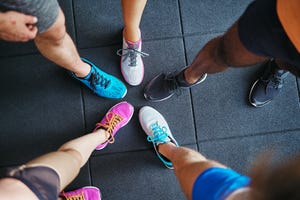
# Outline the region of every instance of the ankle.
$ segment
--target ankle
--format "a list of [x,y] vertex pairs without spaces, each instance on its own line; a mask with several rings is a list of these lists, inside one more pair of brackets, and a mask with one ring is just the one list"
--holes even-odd
[[188,67],[187,69],[186,67],[186,71],[185,69],[183,73],[184,75],[185,81],[189,84],[191,85],[197,82],[203,75],[204,74],[200,74],[200,76],[198,75],[199,76],[195,76],[195,72],[194,74],[192,70],[190,70],[190,67]]
[[176,79],[180,87],[189,87],[194,85],[201,77],[199,78],[195,78],[192,76],[187,75],[186,71],[188,70],[186,69],[183,70],[179,73],[176,75]]
[[171,142],[166,142],[168,143],[163,143],[159,144],[157,148],[159,153],[163,154],[164,155],[168,154],[166,153],[171,151],[169,150],[171,150],[175,147],[177,146],[175,144]]
[[76,71],[74,71],[75,76],[79,78],[84,78],[90,74],[91,70],[91,66],[88,64],[83,62],[83,63],[80,68]]
[[140,42],[141,38],[141,33],[139,28],[124,28],[123,35],[124,38],[127,42],[134,43]]
[[101,136],[101,139],[105,140],[104,141],[104,142],[108,140],[110,138],[111,134],[104,128],[101,127],[95,131],[93,132],[100,135],[98,136]]
[[79,78],[84,78],[90,74],[92,68],[89,64],[85,63],[84,62],[82,66],[78,71],[74,72],[75,76],[77,76]]

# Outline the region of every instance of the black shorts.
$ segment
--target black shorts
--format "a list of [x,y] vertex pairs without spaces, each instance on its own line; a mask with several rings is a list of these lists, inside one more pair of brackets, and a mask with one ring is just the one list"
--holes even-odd
[[34,16],[38,18],[38,21],[36,25],[38,29],[38,33],[44,32],[45,31],[49,29],[54,23],[57,19],[59,12],[59,5],[57,1],[58,0],[4,0],[6,1],[1,0],[0,3],[0,12],[13,11],[21,12],[21,13]]
[[249,51],[255,54],[267,57],[279,59],[295,67],[298,72],[300,69],[300,54],[289,39],[284,30],[279,20],[276,9],[276,0],[256,0],[250,4],[244,13],[240,18],[238,22],[238,29],[240,40]]
[[18,180],[25,184],[38,198],[40,200],[57,200],[60,190],[60,181],[59,176],[56,171],[49,167],[41,166],[31,167],[27,167],[24,165],[21,166],[16,168],[7,168],[6,173],[1,175],[0,178],[13,178]]

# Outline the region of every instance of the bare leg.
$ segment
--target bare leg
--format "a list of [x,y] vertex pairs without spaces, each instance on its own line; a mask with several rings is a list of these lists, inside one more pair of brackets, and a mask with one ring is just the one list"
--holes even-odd
[[39,166],[43,165],[48,166],[52,168],[58,172],[60,179],[61,186],[61,190],[63,190],[78,174],[81,167],[86,163],[89,158],[91,154],[99,144],[104,143],[109,137],[109,133],[102,129],[98,129],[97,131],[83,136],[70,141],[62,145],[57,151],[46,154],[31,161],[26,164],[26,166]]
[[159,145],[159,152],[167,158],[173,163],[175,175],[176,175],[178,179],[182,189],[188,199],[192,199],[192,193],[193,185],[197,177],[205,170],[211,167],[225,167],[225,166],[214,161],[206,159],[205,157],[198,152],[188,148],[175,146],[173,143],[165,143]]
[[247,66],[262,62],[270,58],[256,55],[247,50],[241,42],[239,38],[238,31],[238,27],[236,22],[224,35],[216,38],[208,42],[198,54],[192,63],[185,71],[185,76],[186,80],[190,83],[194,83],[205,73],[215,73],[220,72],[226,70],[229,66],[236,67],[240,67]]
[[139,27],[141,19],[147,0],[122,0],[123,17],[125,26],[124,33],[124,37],[127,41],[134,42],[138,41],[139,40],[141,36],[140,34]]
[[59,15],[55,23],[46,31],[38,35],[35,39],[35,43],[37,47],[44,56],[58,65],[64,67],[64,68],[73,72],[79,77],[85,77],[90,71],[91,67],[87,64],[81,61],[80,57],[74,44],[70,36],[66,33],[65,22],[65,18],[63,13],[60,9]]

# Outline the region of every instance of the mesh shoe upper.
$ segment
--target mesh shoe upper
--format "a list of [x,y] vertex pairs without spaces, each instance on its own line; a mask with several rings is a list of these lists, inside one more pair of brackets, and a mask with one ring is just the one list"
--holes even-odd
[[141,40],[135,43],[126,42],[124,38],[123,39],[123,45],[122,49],[118,50],[117,54],[122,57],[121,58],[121,71],[123,76],[127,83],[134,86],[138,85],[142,82],[144,75],[144,65],[142,59],[142,57],[148,56],[149,55],[141,51],[141,48],[142,44]]
[[114,137],[118,130],[124,126],[129,122],[133,115],[134,111],[134,109],[132,105],[124,101],[117,104],[111,108],[109,110],[105,116],[100,122],[96,124],[94,131],[98,130],[100,128],[105,129],[110,135],[109,139],[96,147],[96,151],[102,149],[106,147],[108,143],[113,143],[114,141]]
[[64,199],[67,200],[101,200],[101,194],[99,189],[95,187],[89,186],[81,188],[80,188],[76,190],[67,192],[62,192],[60,196]]
[[91,70],[90,75],[88,79],[82,78],[77,77],[72,71],[71,75],[75,78],[80,81],[92,90],[93,92],[102,97],[111,98],[117,99],[122,98],[126,95],[127,91],[126,87],[123,83],[122,81],[111,75],[104,72],[97,67],[91,62],[86,59],[82,58],[83,61],[91,66]]
[[179,72],[174,72],[167,74],[162,73],[153,78],[146,86],[144,90],[144,96],[146,100],[153,101],[162,101],[167,99],[171,97],[175,94],[181,94],[180,88],[188,88],[198,84],[202,82],[206,79],[207,75],[208,74],[204,74],[196,83],[187,85],[188,84],[182,84],[183,80],[179,80],[177,79],[183,77],[181,76],[183,72],[183,71]]
[[166,167],[170,169],[173,169],[173,164],[165,157],[161,154],[160,154],[158,150],[158,146],[159,144],[171,142],[177,146],[179,146],[177,142],[173,136],[166,121],[162,115],[157,111],[151,107],[147,106],[145,106],[140,109],[139,114],[139,120],[141,125],[143,129],[147,135],[147,140],[148,142],[152,142],[154,150],[155,150],[156,154]]
[[279,69],[274,61],[275,60],[271,60],[262,65],[265,67],[264,72],[261,77],[257,80],[255,82],[251,88],[249,95],[249,100],[252,105],[256,107],[260,107],[265,105],[275,98],[280,92],[282,87],[283,87],[284,81],[289,72],[285,70]]

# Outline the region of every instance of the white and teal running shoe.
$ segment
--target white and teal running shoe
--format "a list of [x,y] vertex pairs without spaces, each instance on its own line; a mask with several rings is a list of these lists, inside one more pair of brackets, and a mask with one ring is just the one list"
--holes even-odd
[[165,157],[160,153],[158,151],[158,145],[171,142],[175,144],[177,146],[179,146],[177,142],[173,136],[166,121],[162,115],[156,110],[154,108],[147,106],[145,106],[140,109],[139,114],[139,120],[141,125],[143,129],[147,135],[147,140],[148,142],[152,142],[154,149],[158,157],[168,169],[173,169],[173,165],[172,162]]

